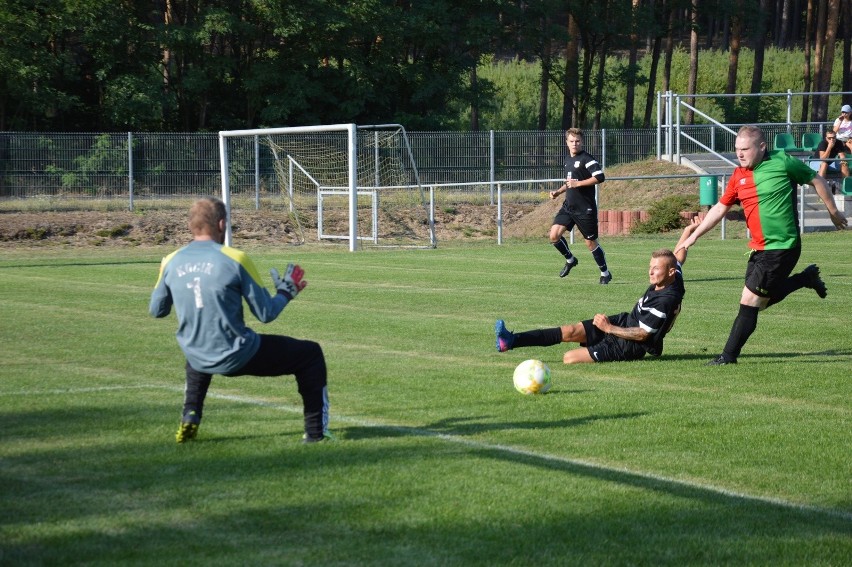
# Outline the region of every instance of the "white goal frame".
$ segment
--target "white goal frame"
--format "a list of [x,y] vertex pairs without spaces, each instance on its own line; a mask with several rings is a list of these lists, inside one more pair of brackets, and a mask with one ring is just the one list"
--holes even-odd
[[229,165],[227,147],[227,138],[238,137],[283,134],[300,134],[318,132],[343,131],[347,132],[348,183],[349,205],[349,249],[354,252],[358,249],[357,202],[358,195],[357,186],[357,127],[355,123],[345,124],[313,126],[271,128],[224,131],[219,132],[220,169],[222,197],[228,216],[226,224],[225,244],[230,246],[232,241],[230,198]]

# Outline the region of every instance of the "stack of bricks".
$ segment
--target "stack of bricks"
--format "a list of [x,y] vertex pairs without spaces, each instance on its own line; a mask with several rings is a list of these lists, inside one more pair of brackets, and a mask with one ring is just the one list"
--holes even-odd
[[[630,234],[633,226],[640,222],[647,222],[650,218],[650,214],[646,211],[627,211],[599,210],[599,235],[623,235]],[[705,212],[683,211],[679,215],[688,221],[697,216],[701,219],[707,214]]]
[[648,211],[627,211],[599,210],[599,234],[604,235],[614,235],[629,234],[633,226],[640,222],[645,222],[650,219]]

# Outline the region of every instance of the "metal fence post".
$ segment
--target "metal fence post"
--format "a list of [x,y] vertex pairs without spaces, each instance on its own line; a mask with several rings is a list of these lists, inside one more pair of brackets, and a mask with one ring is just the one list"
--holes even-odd
[[133,200],[134,194],[133,190],[134,182],[133,159],[133,141],[132,132],[128,132],[127,135],[128,159],[128,174],[129,196],[129,210],[134,211],[134,205]]
[[657,158],[658,162],[663,156],[662,149],[662,124],[660,120],[662,113],[660,106],[663,102],[663,98],[660,93],[660,91],[657,91]]
[[255,134],[254,138],[255,172],[255,204],[256,210],[260,210],[260,165],[259,136]]
[[495,166],[495,135],[494,130],[489,130],[489,142],[490,146],[489,151],[489,169],[490,177],[489,175],[490,185],[490,201],[493,206],[494,202],[494,198]]
[[502,244],[502,230],[503,226],[502,219],[502,185],[499,183],[497,183],[497,244],[500,245]]

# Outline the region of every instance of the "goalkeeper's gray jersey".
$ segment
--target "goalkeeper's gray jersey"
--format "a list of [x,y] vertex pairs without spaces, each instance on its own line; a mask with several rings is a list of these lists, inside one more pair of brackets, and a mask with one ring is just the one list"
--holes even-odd
[[226,374],[236,372],[248,362],[258,350],[260,340],[257,334],[245,324],[243,313],[243,298],[256,318],[264,323],[275,320],[289,300],[282,294],[271,294],[260,283],[259,275],[253,263],[242,251],[211,241],[194,241],[164,258],[161,264],[159,278],[151,297],[149,311],[155,317],[166,317],[174,306],[178,321],[177,340],[190,365],[197,371],[212,374]]

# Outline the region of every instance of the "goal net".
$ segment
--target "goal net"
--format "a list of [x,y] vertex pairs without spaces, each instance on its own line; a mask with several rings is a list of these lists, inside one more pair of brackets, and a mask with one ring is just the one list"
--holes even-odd
[[315,241],[347,241],[352,251],[362,246],[405,246],[432,247],[436,245],[431,200],[422,186],[405,129],[400,125],[361,126],[346,124],[342,125],[265,129],[220,132],[220,145],[223,199],[230,210],[244,189],[235,191],[232,185],[249,166],[252,161],[249,148],[254,147],[254,164],[267,173],[262,188],[256,191],[256,206],[277,208],[286,211],[287,233],[298,242]]

